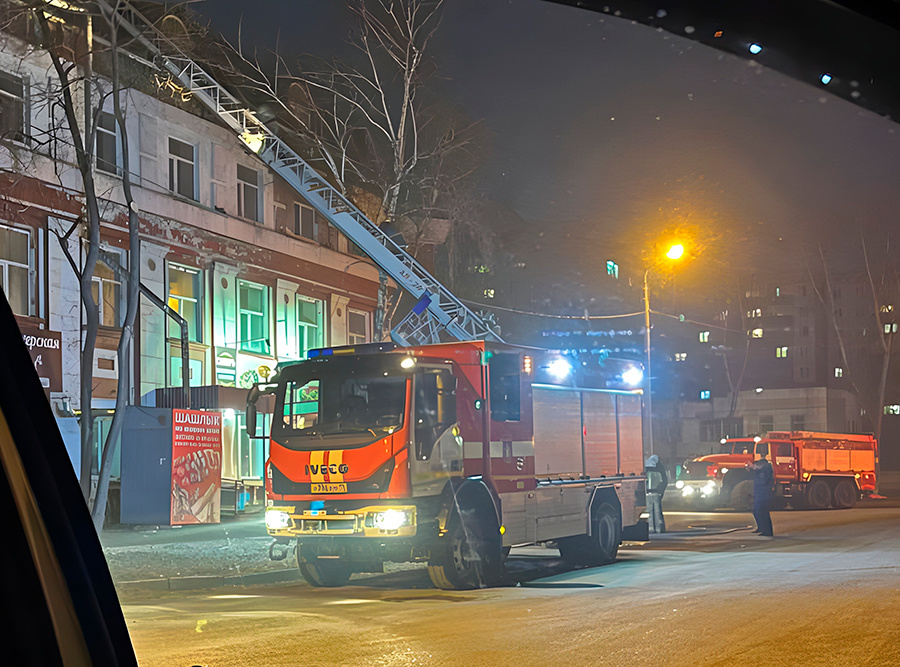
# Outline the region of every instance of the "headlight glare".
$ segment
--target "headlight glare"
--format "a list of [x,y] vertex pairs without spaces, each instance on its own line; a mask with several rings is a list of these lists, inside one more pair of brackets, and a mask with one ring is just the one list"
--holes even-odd
[[290,516],[287,512],[279,510],[267,510],[265,517],[265,522],[268,529],[273,530],[283,529],[289,527],[291,522]]
[[382,530],[391,531],[396,530],[408,523],[409,519],[409,515],[407,511],[390,509],[375,513],[373,518],[374,526]]

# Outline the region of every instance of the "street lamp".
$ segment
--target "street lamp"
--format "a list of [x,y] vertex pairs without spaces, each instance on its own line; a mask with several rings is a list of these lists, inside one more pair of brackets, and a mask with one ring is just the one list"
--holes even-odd
[[[651,335],[650,310],[648,280],[650,268],[645,270],[643,278],[643,292],[645,311],[645,343],[646,365],[647,391],[646,395],[647,425],[649,455],[654,455],[654,450],[652,424],[652,381],[651,358]],[[680,244],[672,244],[664,256],[672,260],[679,260],[684,255],[684,246]]]

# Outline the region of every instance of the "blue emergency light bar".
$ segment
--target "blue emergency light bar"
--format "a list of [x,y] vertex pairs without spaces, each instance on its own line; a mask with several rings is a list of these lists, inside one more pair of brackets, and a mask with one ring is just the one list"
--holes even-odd
[[381,342],[379,343],[368,343],[359,345],[331,347],[327,348],[319,348],[308,350],[307,359],[311,359],[338,355],[369,354],[394,350],[397,346],[391,342]]

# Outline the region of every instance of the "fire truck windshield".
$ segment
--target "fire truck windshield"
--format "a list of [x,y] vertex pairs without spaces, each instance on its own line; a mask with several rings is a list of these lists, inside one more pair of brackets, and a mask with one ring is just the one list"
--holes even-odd
[[406,400],[406,389],[409,372],[399,366],[399,360],[393,356],[374,355],[370,357],[331,358],[323,362],[311,361],[286,368],[282,373],[276,407],[276,414],[282,417],[273,422],[273,438],[290,438],[295,446],[302,449],[317,448],[318,444],[304,440],[339,437],[341,446],[360,446],[394,432],[402,426]]

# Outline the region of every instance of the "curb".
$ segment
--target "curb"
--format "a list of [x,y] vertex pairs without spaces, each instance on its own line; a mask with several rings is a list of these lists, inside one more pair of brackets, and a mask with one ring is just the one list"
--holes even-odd
[[302,578],[298,569],[285,569],[239,575],[218,576],[212,575],[204,575],[115,582],[116,589],[129,590],[137,589],[146,590],[166,590],[177,591],[210,589],[228,586],[242,586],[263,585],[296,581]]

